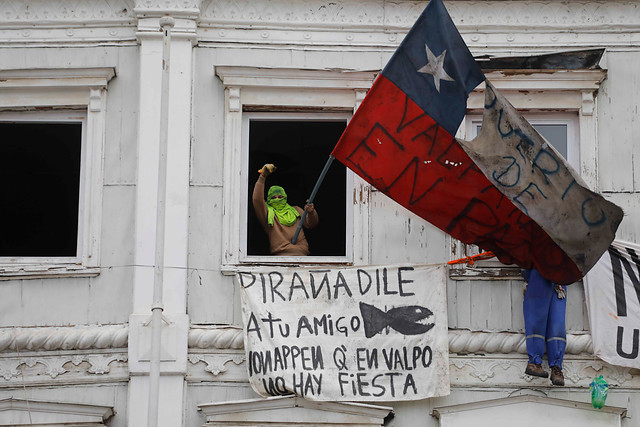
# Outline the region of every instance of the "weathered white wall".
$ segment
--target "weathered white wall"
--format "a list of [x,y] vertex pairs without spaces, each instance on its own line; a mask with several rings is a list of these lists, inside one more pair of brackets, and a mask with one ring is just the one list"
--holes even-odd
[[[492,331],[510,331],[524,333],[524,322],[522,310],[523,298],[523,280],[450,280],[448,284],[448,320],[449,328]],[[572,332],[589,330],[588,318],[584,301],[584,291],[581,283],[569,285],[568,290],[566,326],[568,331]]]
[[188,312],[192,323],[215,323],[220,324],[241,322],[235,290],[232,278],[223,276],[220,271],[222,256],[223,192],[223,170],[224,89],[221,82],[214,74],[214,66],[217,62],[215,49],[194,48],[194,82],[193,103],[190,193],[189,221],[188,296],[187,302]]
[[640,109],[640,99],[637,95],[640,91],[640,76],[634,71],[640,64],[640,51],[634,50],[618,50],[607,53],[603,64],[608,70],[608,78],[602,83],[598,98],[598,163],[600,188],[606,197],[624,209],[625,217],[616,235],[620,239],[636,243],[640,237],[640,227],[637,219],[640,214],[640,142],[640,122],[638,113]]
[[640,52],[635,50],[629,51],[619,51],[607,52],[603,65],[608,69],[607,79],[602,83],[600,92],[598,96],[599,150],[598,155],[601,189],[610,192],[623,192],[640,191],[640,167],[637,162],[640,152],[637,142],[640,137],[640,122],[638,118],[638,112],[640,101],[636,95],[640,90],[640,76],[634,71],[640,63]]

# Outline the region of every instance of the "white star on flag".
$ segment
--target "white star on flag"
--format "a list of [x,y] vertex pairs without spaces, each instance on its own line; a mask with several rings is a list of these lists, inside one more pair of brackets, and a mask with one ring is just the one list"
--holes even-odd
[[437,57],[432,53],[427,44],[425,46],[427,57],[427,65],[424,66],[417,70],[418,72],[432,75],[434,80],[434,84],[437,91],[440,92],[440,80],[455,81],[454,79],[449,76],[443,68],[446,53],[446,49]]

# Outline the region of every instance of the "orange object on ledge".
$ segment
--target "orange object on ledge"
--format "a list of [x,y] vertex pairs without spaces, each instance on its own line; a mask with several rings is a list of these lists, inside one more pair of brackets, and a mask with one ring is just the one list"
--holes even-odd
[[492,258],[496,256],[491,251],[487,251],[476,255],[464,257],[464,258],[453,260],[446,263],[450,265],[455,264],[467,263],[470,265],[474,265],[475,261],[477,261]]

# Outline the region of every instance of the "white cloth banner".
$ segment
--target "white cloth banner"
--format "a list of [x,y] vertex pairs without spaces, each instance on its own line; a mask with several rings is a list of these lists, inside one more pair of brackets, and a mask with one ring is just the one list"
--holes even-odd
[[294,393],[307,399],[322,401],[385,401],[421,399],[449,394],[449,375],[445,269],[444,265],[430,266],[391,265],[332,269],[307,269],[276,267],[265,267],[240,271],[235,275],[241,290],[245,346],[249,379],[254,390],[262,396],[270,396]]
[[640,368],[639,346],[640,324],[640,257],[640,246],[636,244],[618,241],[614,241],[606,252],[584,278],[585,294],[589,315],[594,354],[610,364],[628,367]]

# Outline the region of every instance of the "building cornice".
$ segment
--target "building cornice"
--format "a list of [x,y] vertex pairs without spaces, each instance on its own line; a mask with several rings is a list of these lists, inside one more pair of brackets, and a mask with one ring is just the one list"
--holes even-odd
[[202,0],[135,0],[134,12],[137,18],[159,18],[166,15],[170,15],[174,18],[180,18],[194,20],[199,17]]
[[[212,0],[204,0],[200,20],[204,24],[218,26],[229,24],[266,27],[299,26],[322,29],[351,27],[366,30],[409,30],[426,5],[424,1],[391,1],[349,0],[337,1],[323,0],[307,1],[298,3],[285,0],[265,0],[257,8],[255,0],[236,0],[231,3]],[[576,30],[602,28],[637,28],[640,20],[640,7],[634,1],[537,1],[497,0],[485,1],[452,0],[444,2],[457,28],[464,30],[477,30],[489,28],[495,31],[527,27],[550,30],[569,27]]]
[[[4,0],[0,6],[0,45],[89,44],[136,43],[136,30],[142,21],[167,15],[197,23],[197,43],[234,44],[273,47],[282,46],[291,47],[298,46],[332,48],[339,46],[344,50],[395,49],[426,5],[424,1],[318,0],[295,2],[287,0],[235,0],[227,3],[214,0],[123,0],[74,2],[70,0]],[[474,53],[498,52],[507,49],[511,52],[534,50],[538,52],[574,48],[604,46],[615,48],[636,49],[640,42],[640,5],[633,1],[538,1],[496,0],[486,1],[451,0],[444,2],[464,39]]]

